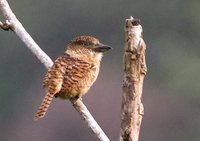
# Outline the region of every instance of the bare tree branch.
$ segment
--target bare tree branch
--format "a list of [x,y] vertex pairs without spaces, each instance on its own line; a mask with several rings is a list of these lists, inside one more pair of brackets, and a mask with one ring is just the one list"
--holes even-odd
[[143,30],[139,20],[135,19],[131,16],[130,19],[126,19],[125,28],[125,43],[124,64],[124,71],[123,90],[122,103],[121,124],[120,137],[120,141],[138,141],[139,139],[140,126],[142,121],[142,117],[144,113],[144,110],[143,105],[141,101],[142,95],[143,81],[147,70],[146,66],[145,57],[145,52],[146,46],[144,40],[143,41],[142,30]]
[[45,66],[47,68],[51,67],[53,63],[49,56],[43,52],[39,46],[37,44],[27,32],[22,25],[18,20],[10,8],[6,0],[0,0],[0,8],[3,15],[7,21],[8,25],[9,25],[10,29],[12,29],[17,35],[25,44],[32,52]]
[[[47,69],[51,67],[53,64],[53,63],[49,56],[44,52],[43,51],[32,38],[24,28],[20,22],[18,20],[12,11],[7,1],[5,0],[0,0],[0,10],[2,13],[7,22],[4,23],[0,22],[0,27],[4,30],[8,30],[10,29],[15,32],[18,37],[24,42],[28,49],[30,49],[35,56],[41,61]],[[92,130],[94,134],[98,137],[100,141],[109,141],[109,139],[108,138],[89,112],[84,104],[79,100],[75,101],[77,102],[70,101],[72,102],[74,107],[79,113],[86,122],[91,130]]]
[[79,99],[75,101],[71,101],[74,107],[81,115],[88,125],[92,130],[98,137],[100,141],[109,141],[108,137],[106,135],[103,131],[99,126],[92,116],[88,111],[86,106],[82,103],[80,99]]

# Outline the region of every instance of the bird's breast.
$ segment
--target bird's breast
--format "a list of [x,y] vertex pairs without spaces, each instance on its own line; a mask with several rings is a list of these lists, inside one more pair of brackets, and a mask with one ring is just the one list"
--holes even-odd
[[89,68],[85,69],[81,69],[81,67],[72,68],[73,74],[69,75],[71,74],[66,75],[68,74],[65,75],[63,83],[61,92],[58,96],[63,99],[67,99],[75,97],[81,97],[87,93],[90,88],[96,80],[98,76],[99,72],[99,68],[100,66],[101,65],[92,63]]

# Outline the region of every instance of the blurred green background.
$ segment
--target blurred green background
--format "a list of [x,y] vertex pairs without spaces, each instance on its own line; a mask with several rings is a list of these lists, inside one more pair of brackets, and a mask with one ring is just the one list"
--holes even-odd
[[[199,0],[175,0],[171,1],[167,0],[92,0],[58,0],[60,1],[49,0],[43,1],[39,0],[29,1],[25,0],[11,1],[8,2],[18,18],[33,38],[48,55],[54,60],[65,51],[67,43],[76,36],[81,35],[91,35],[97,37],[104,43],[111,46],[115,49],[108,52],[103,59],[100,74],[97,81],[83,100],[94,117],[112,141],[117,141],[119,137],[120,116],[123,73],[122,64],[124,40],[124,31],[123,31],[125,19],[131,16],[141,19],[141,23],[144,30],[144,39],[147,45],[147,58],[148,72],[144,82],[143,102],[145,109],[145,113],[141,128],[140,141],[195,141],[200,140],[200,87],[199,83],[200,57],[199,53],[200,35],[200,17]],[[97,138],[93,135],[79,115],[71,105],[69,101],[65,101],[58,99],[54,100],[45,118],[37,122],[33,121],[33,117],[45,94],[41,84],[46,71],[44,67],[12,31],[6,32],[0,29],[0,137],[0,141],[57,141],[55,140],[64,141],[68,140],[73,141],[97,141]],[[0,18],[3,22],[2,14]]]

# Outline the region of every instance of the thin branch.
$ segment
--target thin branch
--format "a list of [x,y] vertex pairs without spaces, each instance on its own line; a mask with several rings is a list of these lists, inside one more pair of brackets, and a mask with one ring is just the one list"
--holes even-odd
[[81,115],[88,125],[92,130],[94,134],[95,133],[97,135],[100,141],[109,141],[108,137],[106,135],[103,131],[99,126],[97,122],[96,122],[92,116],[88,111],[87,107],[84,105],[80,99],[77,100],[73,102],[74,101],[71,101],[74,107]]
[[[37,44],[28,33],[24,28],[22,25],[18,20],[12,11],[7,1],[5,0],[0,0],[0,10],[2,13],[7,22],[4,23],[0,22],[0,27],[5,30],[6,29],[10,29],[15,32],[18,37],[24,42],[28,49],[30,49],[32,52],[41,62],[47,69],[51,67],[53,64],[52,60],[50,58]],[[82,102],[83,101],[78,100],[77,102],[70,101],[72,102],[74,107],[79,113],[86,122],[91,130],[92,130],[94,134],[98,137],[100,141],[109,141],[109,139],[108,138],[89,112],[86,107]]]
[[142,30],[143,30],[139,20],[135,19],[132,17],[129,18],[131,19],[127,19],[125,25],[125,43],[124,64],[124,71],[123,90],[122,103],[121,124],[120,137],[120,141],[138,141],[139,139],[140,127],[142,121],[142,117],[144,113],[144,110],[143,105],[141,101],[142,95],[143,82],[145,75],[147,71],[145,59],[145,52],[146,46],[142,36]]
[[[8,27],[13,30],[16,34],[25,44],[32,52],[41,62],[43,64],[44,64],[47,69],[51,67],[53,63],[49,56],[44,52],[43,51],[32,38],[24,28],[20,22],[18,20],[12,11],[7,1],[5,0],[0,0],[0,9],[3,15],[7,22],[3,24],[5,25],[9,25]],[[7,23],[9,24],[6,24]]]

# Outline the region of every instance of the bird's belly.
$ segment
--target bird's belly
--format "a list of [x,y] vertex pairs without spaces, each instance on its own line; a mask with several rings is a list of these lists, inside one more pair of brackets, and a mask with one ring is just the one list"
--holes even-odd
[[98,70],[93,71],[93,72],[88,73],[88,75],[82,79],[79,80],[78,83],[74,84],[74,85],[72,84],[66,85],[62,88],[65,88],[59,93],[54,96],[56,97],[60,97],[58,98],[64,99],[79,98],[86,94],[92,85],[96,80],[99,72]]
[[83,96],[83,95],[87,93],[90,88],[91,87],[87,87],[85,86],[83,87],[79,87],[75,88],[67,89],[61,93],[56,94],[55,97],[58,97],[62,99],[66,99],[79,98]]

